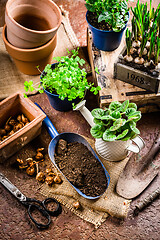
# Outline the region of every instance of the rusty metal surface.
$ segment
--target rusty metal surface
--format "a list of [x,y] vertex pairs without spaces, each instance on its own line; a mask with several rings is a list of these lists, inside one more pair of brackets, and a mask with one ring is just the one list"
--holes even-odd
[[[56,218],[52,217],[52,223],[48,230],[40,231],[31,223],[26,213],[26,209],[0,184],[0,240],[85,240],[137,240],[159,240],[160,230],[160,200],[156,199],[153,203],[141,212],[140,212],[138,216],[133,216],[133,211],[135,207],[136,203],[155,190],[160,185],[157,177],[145,191],[132,202],[129,214],[127,219],[123,221],[115,218],[109,217],[98,229],[94,229],[93,225],[84,221],[72,213],[63,206],[62,214]],[[42,200],[43,196],[38,192],[38,184],[33,178],[26,175],[22,172],[17,170],[14,165],[15,159],[18,157],[28,157],[35,152],[36,146],[44,145],[47,148],[51,139],[44,127],[42,130],[42,134],[32,142],[25,146],[21,151],[16,154],[5,163],[0,165],[0,169],[8,178],[14,184],[27,196],[28,196]],[[45,95],[37,95],[29,98],[34,101],[36,101],[42,106],[59,132],[71,131],[90,137],[89,126],[83,118],[80,113],[76,112],[61,113],[56,111],[51,108]],[[70,15],[71,24],[82,46],[86,46],[86,32],[87,24],[85,18],[86,9],[84,5],[86,1],[82,0],[75,1],[73,0],[55,0],[59,5],[63,5],[64,9],[68,10]],[[150,140],[155,132],[160,119],[160,112],[154,112],[156,113],[144,114],[138,126],[141,131],[142,136],[150,145]],[[0,25],[2,26],[4,22],[4,7],[7,0],[0,0]],[[87,98],[87,108],[92,109],[96,104],[96,98]],[[159,0],[153,0],[155,5],[159,4]],[[145,0],[140,2],[146,2]]]

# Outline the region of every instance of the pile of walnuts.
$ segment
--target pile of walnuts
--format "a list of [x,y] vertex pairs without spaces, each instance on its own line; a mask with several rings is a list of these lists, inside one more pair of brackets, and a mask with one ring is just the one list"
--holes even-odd
[[44,148],[39,148],[36,150],[36,154],[32,159],[31,157],[26,159],[26,163],[21,159],[17,159],[17,164],[18,162],[19,169],[26,169],[26,173],[30,176],[36,176],[36,180],[42,183],[44,183],[44,181],[47,185],[52,186],[54,182],[60,184],[62,181],[61,177],[50,168],[47,167],[45,170],[45,173],[39,170],[38,164],[44,161],[44,157],[43,152]]
[[29,121],[27,117],[26,117],[22,114],[21,114],[16,117],[10,117],[6,122],[2,128],[0,128],[0,142],[4,141],[7,138],[13,134],[17,131],[22,128],[29,123]]

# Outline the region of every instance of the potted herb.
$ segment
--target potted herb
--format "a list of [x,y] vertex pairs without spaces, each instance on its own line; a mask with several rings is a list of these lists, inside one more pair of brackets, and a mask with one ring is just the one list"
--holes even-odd
[[[152,0],[150,0],[150,4],[148,8],[147,3],[140,4],[138,0],[135,9],[131,8],[133,13],[132,24],[132,29],[126,31],[126,47],[123,49],[115,66],[115,77],[121,80],[125,81],[142,88],[155,92],[159,92],[160,86],[160,78],[159,74],[160,70],[160,60],[159,56],[160,52],[160,3],[156,9],[152,8]],[[128,66],[123,68],[121,64]]]
[[[109,107],[104,110],[100,108],[96,109],[93,109],[91,113],[94,118],[93,120],[95,124],[91,129],[91,133],[94,138],[96,138],[96,142],[95,147],[100,156],[110,161],[118,161],[124,159],[127,155],[129,150],[133,152],[137,153],[144,147],[144,143],[142,139],[138,136],[140,132],[136,126],[137,121],[139,121],[141,117],[141,112],[137,110],[137,105],[134,103],[129,103],[129,100],[127,100],[122,103],[115,101],[110,103]],[[137,144],[136,145],[132,144],[132,141]]]
[[33,81],[27,82],[27,80],[24,84],[25,91],[32,91],[36,89],[41,93],[44,91],[47,95],[52,106],[54,108],[59,111],[67,111],[71,110],[75,103],[77,103],[82,100],[85,96],[87,90],[89,90],[96,95],[100,89],[100,87],[93,87],[94,83],[88,83],[86,76],[87,75],[86,71],[83,67],[85,61],[79,58],[78,54],[78,50],[72,50],[71,56],[56,57],[53,59],[58,62],[54,64],[47,64],[44,70],[41,75],[40,84],[37,89],[34,85],[33,87]]
[[[105,159],[111,161],[118,161],[124,159],[128,154],[129,150],[133,152],[138,153],[144,146],[144,141],[139,136],[140,132],[136,126],[137,121],[139,121],[141,117],[141,112],[137,110],[137,105],[134,103],[129,103],[129,99],[121,103],[117,101],[111,102],[108,108],[104,109],[99,108],[93,109],[91,113],[85,106],[85,100],[75,106],[77,107],[73,110],[79,110],[85,118],[91,127],[91,135],[96,139],[95,143],[95,147],[99,155]],[[132,140],[134,143],[136,144],[132,144]]]
[[98,49],[105,51],[112,51],[116,49],[120,44],[122,38],[123,32],[129,19],[129,9],[127,4],[128,0],[94,0],[96,1],[90,0],[86,0],[86,7],[88,10],[86,14],[86,19],[88,23],[88,25],[92,33],[93,42]]

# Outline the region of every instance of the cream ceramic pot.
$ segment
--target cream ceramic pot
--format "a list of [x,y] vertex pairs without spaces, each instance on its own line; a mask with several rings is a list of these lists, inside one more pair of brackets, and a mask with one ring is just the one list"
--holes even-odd
[[8,0],[6,5],[5,16],[5,20],[7,27],[7,38],[10,43],[14,46],[20,48],[32,48],[41,46],[47,42],[54,37],[61,23],[62,18],[60,9],[58,7],[53,1],[49,0]]
[[[138,136],[134,138],[135,139],[125,141],[117,140],[118,141],[109,142],[105,141],[100,138],[101,139],[96,139],[95,143],[95,147],[98,154],[103,158],[109,161],[118,161],[122,160],[127,157],[127,156],[129,153],[129,151],[131,151],[135,153],[139,153],[140,152],[143,147],[144,149],[145,144],[143,140],[140,136]],[[95,125],[95,124],[93,121],[93,117],[90,111],[85,107],[85,103],[86,101],[84,100],[78,104],[74,110],[79,110],[84,117],[90,125],[91,127]]]

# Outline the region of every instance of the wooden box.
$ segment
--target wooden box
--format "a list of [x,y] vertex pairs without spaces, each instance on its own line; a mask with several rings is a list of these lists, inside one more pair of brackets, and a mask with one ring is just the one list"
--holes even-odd
[[[121,52],[125,45],[125,34],[123,34],[122,42],[118,48],[114,51],[110,52],[106,52],[98,50],[94,45],[92,41],[92,35],[89,29],[87,32],[87,44],[89,57],[93,76],[93,80],[95,84],[101,87],[99,94],[99,106],[102,108],[106,107],[113,101],[118,101],[122,102],[128,99],[131,102],[135,102],[138,106],[138,108],[142,113],[158,111],[160,110],[160,92],[156,94],[133,85],[120,80],[114,78],[114,64],[117,60]],[[95,71],[96,66],[98,68],[99,74]]]
[[22,94],[18,93],[17,93],[13,95],[0,102],[0,128],[2,128],[6,122],[11,116],[15,116],[22,113],[28,118],[30,122],[22,128],[15,132],[15,133],[4,140],[0,142],[0,162],[2,162],[11,156],[19,150],[34,138],[37,137],[40,133],[43,119],[46,117],[44,113],[30,100],[28,98],[24,98]]
[[160,92],[160,76],[156,77],[156,76],[154,77],[145,72],[141,71],[130,66],[125,65],[123,62],[124,61],[123,58],[126,51],[126,47],[124,47],[122,51],[118,57],[118,59],[114,64],[114,78],[116,78],[120,80],[131,84],[150,91],[156,93]]

